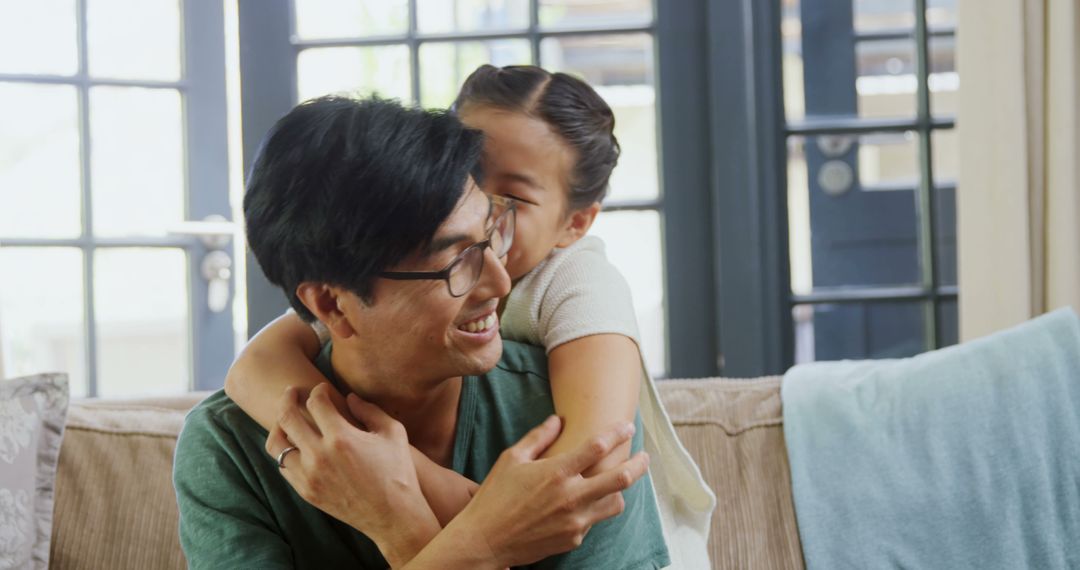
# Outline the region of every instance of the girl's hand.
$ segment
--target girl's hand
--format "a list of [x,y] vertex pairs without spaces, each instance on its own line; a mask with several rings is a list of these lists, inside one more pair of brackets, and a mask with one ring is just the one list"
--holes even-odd
[[268,437],[266,451],[276,458],[287,447],[296,446],[298,450],[287,453],[283,461],[282,474],[302,498],[321,510],[362,532],[374,541],[392,566],[396,567],[411,559],[439,531],[439,525],[421,492],[404,427],[373,404],[365,402],[353,393],[349,395],[346,402],[350,412],[367,430],[359,429],[341,415],[331,399],[332,386],[324,383],[312,390],[305,405],[301,404],[298,391],[290,387],[282,397],[278,424]]

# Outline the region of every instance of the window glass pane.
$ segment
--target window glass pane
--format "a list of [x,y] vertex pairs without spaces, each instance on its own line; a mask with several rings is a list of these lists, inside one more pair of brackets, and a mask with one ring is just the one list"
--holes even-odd
[[354,38],[366,36],[404,34],[408,26],[408,0],[294,0],[296,34],[301,39]]
[[956,186],[958,175],[958,162],[957,131],[953,129],[932,131],[931,136],[932,156],[935,182],[937,186],[935,193],[936,197],[936,220],[935,239],[937,250],[938,281],[940,285],[955,286],[957,282]]
[[933,162],[933,170],[935,181],[939,184],[955,184],[958,177],[958,137],[956,129],[934,130],[931,134],[931,143]]
[[545,28],[576,28],[613,27],[647,25],[653,21],[653,9],[651,0],[539,0],[539,24]]
[[188,284],[186,255],[180,249],[163,249],[112,248],[98,250],[95,254],[95,285],[94,296],[97,331],[99,395],[103,397],[121,397],[172,394],[190,391],[190,328],[188,322]]
[[92,153],[91,170],[94,233],[101,236],[148,235],[164,235],[168,227],[185,219],[184,193],[186,184],[184,170],[183,134],[180,93],[174,90],[115,87],[95,87],[90,90],[90,113]]
[[[886,30],[911,29],[915,26],[915,6],[913,0],[853,0],[853,9],[854,29],[859,32],[870,32]],[[840,8],[842,3],[831,3],[830,7],[835,6]]]
[[788,139],[787,196],[789,256],[791,287],[794,294],[810,294],[813,289],[812,258],[809,192],[809,184],[805,151],[806,140],[801,137],[792,137]]
[[931,29],[938,28],[952,28],[956,26],[957,22],[957,0],[928,0],[926,16],[928,25]]
[[956,186],[940,187],[935,190],[936,206],[936,224],[934,237],[936,250],[937,281],[940,286],[954,286],[958,285],[956,210]]
[[77,237],[81,232],[81,199],[77,96],[75,88],[71,86],[0,83],[0,134],[0,207],[0,237],[66,238]]
[[[782,0],[781,25],[784,96],[786,114],[789,120],[800,120],[808,116],[913,117],[916,113],[917,91],[915,42],[910,39],[857,39],[855,30],[845,18],[844,7],[836,4],[836,13],[827,18],[818,16],[804,23],[799,0]],[[882,31],[906,21],[909,30],[914,21],[910,10],[911,0],[896,2],[862,2],[856,0],[855,27],[860,32]]]
[[783,64],[781,69],[784,85],[784,111],[787,115],[787,121],[798,121],[806,116],[806,95],[802,87],[802,20],[799,14],[799,0],[781,0],[780,17],[780,35],[783,52],[781,56]]
[[803,74],[802,39],[802,27],[798,0],[781,0],[782,74],[784,102],[786,117],[791,121],[804,119],[805,115],[805,98]]
[[417,23],[419,31],[423,33],[439,33],[502,30],[519,30],[529,28],[529,0],[417,0]]
[[[868,191],[901,187],[910,189],[917,187],[920,175],[918,156],[918,139],[913,131],[903,133],[885,133],[866,135],[856,137],[858,152],[858,178],[863,190]],[[837,144],[827,137],[813,137],[818,150],[827,149],[826,152],[833,150],[831,146]]]
[[930,74],[928,80],[930,91],[930,104],[932,113],[936,116],[947,115],[955,115],[957,111],[957,101],[960,82],[955,63],[956,59],[956,44],[955,37],[936,37],[929,40]]
[[918,284],[920,280],[915,193],[918,177],[915,137],[883,134],[860,137],[826,136],[789,138],[788,202],[791,275],[793,292],[805,295],[817,289],[854,286],[889,286]]
[[649,371],[656,377],[666,374],[666,340],[661,229],[659,214],[654,211],[635,212],[601,212],[589,233],[604,239],[608,258],[619,270],[627,280],[631,288],[641,339],[642,352]]
[[134,79],[177,80],[181,77],[181,12],[179,0],[87,0],[87,29],[89,73],[97,77]]
[[611,107],[615,115],[615,135],[620,142],[622,153],[611,178],[611,188],[607,201],[657,198],[659,194],[657,163],[655,84],[653,38],[647,34],[630,34],[556,38],[545,38],[541,44],[541,60],[544,67],[552,71],[566,72],[582,78],[595,88],[598,93]]
[[529,64],[531,59],[531,50],[528,40],[522,39],[507,40],[425,43],[420,46],[421,94],[421,104],[425,107],[447,108],[452,104],[465,78],[481,65],[487,63],[497,66]]
[[916,355],[926,350],[925,327],[927,320],[928,303],[917,301],[884,301],[879,302],[802,305],[794,307],[796,363],[849,359],[898,358]]
[[910,117],[916,114],[917,77],[916,72],[916,51],[914,42],[906,40],[890,40],[886,41],[864,41],[856,43],[856,89],[858,97],[858,113],[860,117]]
[[0,2],[0,73],[16,73],[73,75],[78,71],[77,30],[75,0],[48,0],[16,1]]
[[357,97],[362,97],[375,93],[387,98],[395,98],[406,104],[412,104],[409,49],[404,44],[391,46],[323,48],[303,50],[298,57],[298,100],[302,101],[327,94],[345,94]]
[[43,372],[68,372],[72,397],[87,396],[87,377],[85,365],[86,341],[85,337],[82,251],[72,248],[58,248],[2,247],[0,251],[0,330],[0,348],[3,352],[4,370],[0,371],[0,378],[9,378]]

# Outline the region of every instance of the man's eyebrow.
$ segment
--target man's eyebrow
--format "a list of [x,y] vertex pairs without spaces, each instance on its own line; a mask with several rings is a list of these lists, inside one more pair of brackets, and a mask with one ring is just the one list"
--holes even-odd
[[426,257],[440,252],[460,243],[473,239],[465,234],[456,234],[449,236],[434,238],[424,250],[423,255]]
[[[437,253],[447,249],[457,244],[474,239],[473,237],[461,233],[442,237],[433,238],[429,245],[425,249],[423,255],[426,257]],[[489,199],[486,220],[490,220],[494,210],[494,202]]]

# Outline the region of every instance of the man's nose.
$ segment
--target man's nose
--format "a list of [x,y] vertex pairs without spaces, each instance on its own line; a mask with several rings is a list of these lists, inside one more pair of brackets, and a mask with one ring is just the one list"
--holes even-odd
[[482,273],[474,291],[478,297],[485,299],[506,297],[511,288],[511,280],[502,261],[494,255],[494,251],[490,248],[485,248],[485,259]]

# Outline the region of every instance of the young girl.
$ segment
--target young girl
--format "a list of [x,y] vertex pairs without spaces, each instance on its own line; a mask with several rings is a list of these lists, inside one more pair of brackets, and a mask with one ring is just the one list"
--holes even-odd
[[[485,132],[484,185],[487,192],[513,200],[516,205],[516,232],[505,266],[514,284],[501,312],[501,333],[504,338],[544,346],[548,352],[550,381],[555,410],[564,420],[564,431],[544,455],[551,456],[570,451],[616,421],[633,421],[639,405],[651,475],[674,568],[709,568],[706,544],[715,499],[686,450],[681,445],[642,364],[629,288],[622,276],[606,259],[603,242],[586,234],[599,211],[620,151],[613,133],[614,117],[608,105],[585,83],[573,77],[532,66],[495,67],[484,64],[466,80],[453,107],[464,124]],[[226,379],[226,393],[267,430],[275,425],[278,395],[290,384],[307,390],[326,380],[311,363],[325,339],[293,314],[285,314],[261,331],[238,357]],[[422,489],[441,523],[446,524],[467,502],[475,484],[413,452]],[[627,458],[629,445],[620,453],[612,454],[602,468]]]

